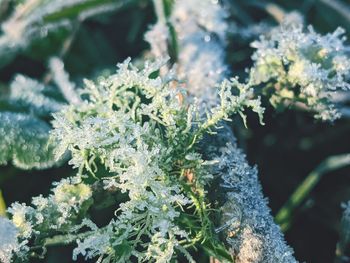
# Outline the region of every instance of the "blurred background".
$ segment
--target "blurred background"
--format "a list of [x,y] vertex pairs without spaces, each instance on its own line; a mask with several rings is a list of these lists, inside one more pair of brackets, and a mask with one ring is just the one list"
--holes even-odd
[[[53,56],[58,56],[65,62],[65,69],[78,87],[82,85],[82,78],[93,79],[100,75],[106,75],[115,71],[116,63],[123,61],[126,57],[140,58],[146,55],[148,47],[143,35],[156,20],[151,0],[124,0],[114,9],[81,20],[79,16],[87,7],[82,4],[50,17],[48,20],[68,19],[71,23],[69,27],[58,27],[54,30],[39,28],[40,34],[18,48],[7,50],[0,49],[0,96],[6,96],[9,84],[16,74],[20,73],[50,84],[50,77],[48,71],[48,60]],[[339,119],[332,124],[317,122],[308,113],[293,111],[278,112],[268,107],[265,116],[265,126],[261,126],[253,115],[249,117],[247,130],[238,119],[233,128],[239,140],[239,145],[246,151],[250,165],[257,164],[264,194],[268,198],[273,215],[276,215],[293,193],[320,163],[332,156],[350,152],[350,120],[346,118]],[[339,238],[339,225],[342,212],[341,203],[350,200],[350,166],[343,165],[325,172],[314,186],[302,192],[300,205],[290,208],[292,215],[282,221],[287,241],[294,249],[297,260],[314,263],[333,262],[337,242]],[[245,69],[252,64],[250,57],[253,51],[249,45],[260,34],[279,23],[281,14],[296,11],[304,17],[305,23],[313,25],[316,31],[323,33],[333,31],[340,26],[350,32],[350,2],[338,0],[297,0],[293,1],[227,0],[224,2],[230,15],[229,20],[232,29],[228,40],[227,61],[234,75],[245,76]],[[16,201],[29,203],[31,197],[41,194],[47,195],[52,182],[75,172],[67,165],[60,168],[38,171],[22,171],[10,165],[0,167],[0,187],[6,205]],[[56,248],[49,251],[45,262],[71,262],[71,248]],[[17,5],[27,1],[21,0],[0,0],[0,22],[6,21]],[[0,102],[0,110],[8,107],[4,102]],[[90,4],[99,5],[98,1],[90,1]],[[44,262],[39,259],[32,262]],[[103,218],[101,214],[95,216]]]

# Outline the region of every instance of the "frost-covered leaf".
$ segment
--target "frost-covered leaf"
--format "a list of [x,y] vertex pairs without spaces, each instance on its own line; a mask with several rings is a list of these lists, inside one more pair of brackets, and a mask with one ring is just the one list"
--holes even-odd
[[55,100],[55,99],[49,97],[44,94],[45,86],[37,81],[23,75],[16,75],[14,79],[10,85],[10,94],[9,98],[11,103],[23,106],[29,109],[28,111],[30,111],[38,115],[48,115],[61,109],[64,104]]
[[62,0],[58,1],[42,0],[25,0],[15,6],[13,14],[5,21],[1,24],[2,33],[0,36],[0,57],[1,55],[0,67],[12,60],[16,53],[28,47],[33,40],[45,38],[48,33],[61,28],[72,29],[72,21],[82,21],[88,18],[99,14],[113,11],[133,2],[133,0],[120,1],[106,0]]
[[50,126],[43,121],[29,115],[19,113],[5,112],[0,112],[0,164],[4,165],[11,161],[16,166],[22,169],[30,169],[34,168],[39,169],[45,169],[54,166],[57,162],[53,155],[54,144],[49,141],[49,133],[51,129]]

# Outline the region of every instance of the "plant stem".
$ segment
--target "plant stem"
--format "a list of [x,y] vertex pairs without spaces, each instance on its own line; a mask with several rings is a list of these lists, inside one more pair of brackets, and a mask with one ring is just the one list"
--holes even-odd
[[66,245],[70,244],[74,242],[78,239],[81,239],[90,235],[95,231],[88,231],[78,234],[74,235],[70,234],[66,235],[59,235],[48,238],[46,238],[43,245],[44,247],[62,245]]
[[116,9],[120,10],[127,7],[131,5],[139,2],[139,0],[123,0],[119,1],[111,0],[89,0],[91,1],[86,1],[75,5],[69,6],[55,12],[48,14],[43,17],[43,21],[46,22],[54,22],[59,20],[63,18],[69,18],[71,19],[76,18],[80,15],[79,14],[86,10],[90,10],[106,4],[116,4]]
[[64,245],[68,245],[74,242],[78,239],[82,239],[94,233],[94,231],[89,231],[78,234],[73,234],[59,235],[51,237],[45,238],[42,243],[35,246],[30,247],[30,251],[34,251],[40,249],[46,248],[47,247]]
[[332,9],[342,16],[349,22],[350,22],[350,9],[348,5],[347,4],[337,0],[320,0],[320,2],[327,6],[327,7]]
[[292,194],[289,199],[282,207],[278,212],[275,218],[276,223],[278,223],[284,232],[288,230],[291,224],[292,219],[292,215],[296,208],[304,201],[320,180],[323,175],[331,171],[339,169],[344,167],[350,165],[350,154],[341,154],[339,155],[331,156],[326,159],[317,166],[304,180],[296,189]]

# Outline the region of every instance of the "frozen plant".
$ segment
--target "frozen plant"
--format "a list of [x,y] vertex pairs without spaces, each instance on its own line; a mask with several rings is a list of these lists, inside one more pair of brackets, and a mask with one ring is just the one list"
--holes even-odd
[[[215,233],[205,189],[212,177],[207,168],[213,162],[202,158],[198,144],[204,134],[214,128],[224,119],[229,119],[230,114],[239,113],[243,116],[244,109],[251,106],[260,116],[263,111],[258,101],[249,99],[250,91],[225,79],[221,87],[220,104],[209,111],[206,117],[202,117],[195,105],[189,105],[184,89],[179,87],[171,71],[161,77],[156,75],[167,61],[146,62],[144,68],[140,70],[127,60],[118,66],[117,73],[106,78],[100,78],[97,83],[86,80],[82,95],[85,99],[79,104],[66,106],[54,116],[52,136],[58,147],[54,148],[58,159],[68,150],[72,155],[69,163],[79,170],[77,177],[64,179],[53,188],[53,194],[46,198],[40,196],[33,199],[31,207],[17,203],[13,204],[8,211],[12,221],[19,231],[18,240],[29,244],[28,249],[33,253],[37,244],[51,244],[56,242],[76,242],[77,246],[73,253],[74,260],[80,255],[88,259],[94,258],[108,262],[125,262],[136,258],[141,261],[169,262],[180,254],[191,259],[189,247],[201,247],[217,258],[230,261],[231,257]],[[82,219],[88,216],[88,209],[93,203],[96,187],[105,189],[101,194],[118,193],[126,196],[121,200],[113,199],[112,205],[116,208],[115,215],[106,226],[99,227],[90,220]],[[57,235],[66,235],[65,241]]]
[[220,130],[217,136],[212,139],[214,141],[209,140],[211,146],[206,148],[206,154],[218,160],[218,165],[212,167],[214,176],[220,179],[222,192],[225,192],[225,202],[221,209],[221,225],[216,231],[226,233],[226,240],[230,246],[232,255],[234,255],[235,262],[243,263],[250,262],[279,262],[292,263],[296,262],[293,256],[293,250],[287,246],[285,242],[278,226],[274,223],[261,189],[258,179],[257,168],[249,166],[243,153],[237,146],[234,139],[228,141],[227,138],[233,138],[232,133],[228,127],[224,129]]
[[54,183],[53,193],[45,199],[43,196],[34,197],[32,201],[32,206],[28,206],[24,204],[17,203],[13,203],[8,210],[13,226],[16,231],[16,235],[14,239],[24,245],[13,251],[17,255],[13,258],[18,258],[24,260],[28,260],[28,252],[39,253],[40,246],[45,247],[49,241],[45,238],[55,235],[66,234],[65,241],[69,240],[69,235],[84,218],[88,209],[93,203],[91,186],[83,183],[79,177],[72,177],[74,178],[64,179],[58,183]]
[[262,93],[269,97],[271,104],[275,107],[281,109],[292,106],[308,110],[314,113],[315,118],[323,120],[336,120],[340,115],[331,99],[331,95],[338,90],[349,90],[350,86],[348,82],[350,71],[350,60],[348,55],[349,49],[345,44],[344,30],[340,27],[332,33],[321,35],[315,32],[312,26],[308,26],[305,30],[302,23],[293,20],[291,21],[287,20],[272,31],[267,37],[263,36],[259,40],[252,43],[252,47],[256,49],[252,57],[254,65],[249,72],[249,85],[257,87],[257,90],[262,89]]
[[64,64],[62,60],[57,57],[52,57],[49,62],[49,66],[53,76],[53,79],[56,84],[60,90],[66,100],[72,104],[77,104],[81,103],[81,100],[78,95],[77,92],[75,84],[69,80],[69,76],[68,74],[64,69]]

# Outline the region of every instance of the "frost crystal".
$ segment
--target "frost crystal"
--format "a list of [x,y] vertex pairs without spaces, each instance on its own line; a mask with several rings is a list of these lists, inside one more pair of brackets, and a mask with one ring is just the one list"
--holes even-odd
[[[225,22],[227,15],[215,1],[203,0],[193,0],[191,1],[179,0],[174,2],[173,11],[169,19],[176,31],[180,53],[178,58],[177,65],[178,78],[186,83],[188,87],[192,87],[188,91],[195,95],[204,90],[203,95],[209,97],[203,97],[201,101],[204,103],[216,104],[218,99],[217,92],[212,90],[222,81],[222,77],[227,72],[227,68],[224,63],[225,53],[224,51],[227,25]],[[155,57],[163,56],[167,55],[167,41],[169,38],[167,31],[167,26],[159,21],[146,35],[146,40],[150,43],[152,52]]]
[[82,241],[78,239],[77,242],[77,246],[73,252],[73,260],[77,260],[79,255],[83,255],[86,259],[90,259],[98,257],[102,258],[106,255],[108,255],[111,249],[110,244],[110,239],[113,235],[113,228],[111,224],[105,229],[101,230],[100,231],[96,225],[93,226],[94,232],[92,235],[86,238]]
[[167,44],[169,37],[168,28],[166,24],[162,23],[156,23],[145,35],[145,40],[150,44],[152,53],[155,57],[162,57],[167,55],[168,53],[168,49]]
[[202,94],[201,101],[211,104],[217,100],[217,93],[212,90],[217,84],[221,82],[223,77],[228,71],[224,61],[225,57],[226,35],[227,25],[225,21],[227,15],[217,2],[208,0],[199,0],[189,1],[181,0],[176,2],[173,9],[172,19],[175,28],[178,34],[180,50],[181,50],[178,63],[181,78],[185,79],[190,89],[188,90],[196,96],[198,93]]
[[226,138],[233,138],[230,130],[226,126],[226,129],[221,130],[215,139],[212,147],[208,149],[208,155],[216,155],[219,163],[213,172],[222,178],[222,188],[226,193],[227,202],[222,209],[224,215],[235,220],[230,223],[223,222],[223,228],[228,234],[227,241],[232,247],[232,252],[235,256],[236,262],[289,262],[296,262],[292,255],[292,251],[285,243],[281,234],[278,226],[274,224],[273,219],[268,208],[267,203],[262,194],[262,190],[257,177],[257,172],[256,168],[251,168],[248,164],[243,153],[235,144],[229,143],[225,145]]

